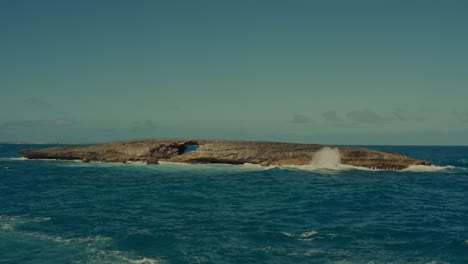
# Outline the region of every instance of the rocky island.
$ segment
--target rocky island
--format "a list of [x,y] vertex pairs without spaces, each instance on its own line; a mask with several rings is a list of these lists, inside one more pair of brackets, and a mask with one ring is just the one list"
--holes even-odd
[[370,149],[344,146],[332,146],[313,144],[301,144],[272,142],[221,140],[191,139],[141,139],[139,140],[128,140],[92,145],[85,145],[61,146],[38,149],[28,149],[19,151],[18,154],[29,159],[80,160],[84,162],[144,162],[148,164],[157,164],[161,162],[172,162],[197,164],[207,163],[243,164],[248,163],[269,166],[309,165],[318,159],[318,153],[325,149],[330,149],[334,150],[335,159],[341,164],[363,167],[373,169],[398,170],[405,169],[412,165],[431,165],[431,162],[411,158],[400,154]]

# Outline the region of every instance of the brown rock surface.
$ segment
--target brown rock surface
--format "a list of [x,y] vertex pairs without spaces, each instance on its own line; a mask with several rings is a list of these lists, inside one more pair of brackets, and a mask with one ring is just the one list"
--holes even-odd
[[[127,140],[95,145],[79,146],[63,146],[39,149],[32,149],[22,150],[17,153],[27,158],[35,159],[81,160],[85,162],[95,161],[106,162],[117,162],[138,161],[156,165],[160,161],[188,163],[216,163],[239,164],[250,163],[264,166],[273,165],[309,165],[317,152],[326,146],[314,144],[301,144],[270,142],[221,140],[187,139],[142,139],[140,140]],[[338,146],[327,146],[332,148],[337,148],[342,164],[358,166],[376,169],[386,169],[399,170],[407,168],[411,165],[430,165],[430,162],[410,158],[400,154],[361,148]],[[194,145],[198,146],[196,150],[186,152],[187,148]]]

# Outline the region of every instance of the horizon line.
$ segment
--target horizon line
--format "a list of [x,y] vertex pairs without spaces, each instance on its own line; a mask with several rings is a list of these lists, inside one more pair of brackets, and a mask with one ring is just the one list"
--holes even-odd
[[[282,143],[305,144],[329,145],[334,146],[415,146],[415,147],[419,146],[423,147],[427,146],[428,147],[432,146],[437,147],[468,147],[468,145],[439,144],[429,144],[425,145],[419,144],[346,144],[324,143],[316,143],[294,142],[275,141],[261,140],[239,140],[242,141],[254,141],[273,142]],[[125,140],[135,140],[158,139],[173,139],[171,138],[137,138],[133,139],[123,139],[101,142],[53,142],[31,141],[0,141],[0,144],[20,145],[24,144],[37,145],[55,145],[53,144],[62,145],[87,145],[102,144]],[[231,139],[225,139],[228,140],[233,140]],[[185,139],[184,137],[180,139]]]

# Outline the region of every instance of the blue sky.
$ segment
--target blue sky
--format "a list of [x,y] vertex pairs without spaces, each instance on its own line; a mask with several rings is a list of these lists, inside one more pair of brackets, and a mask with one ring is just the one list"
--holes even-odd
[[128,138],[187,137],[285,141],[311,143],[358,144],[468,145],[468,3],[464,1],[360,1],[300,1],[228,1],[222,0],[174,1],[25,1],[0,1],[0,141],[81,142],[102,142]]

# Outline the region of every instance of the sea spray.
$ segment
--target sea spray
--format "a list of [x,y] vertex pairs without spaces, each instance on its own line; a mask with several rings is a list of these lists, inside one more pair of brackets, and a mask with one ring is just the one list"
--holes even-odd
[[341,159],[339,151],[337,148],[324,147],[314,154],[314,155],[310,164],[310,166],[314,168],[335,169],[340,165]]

